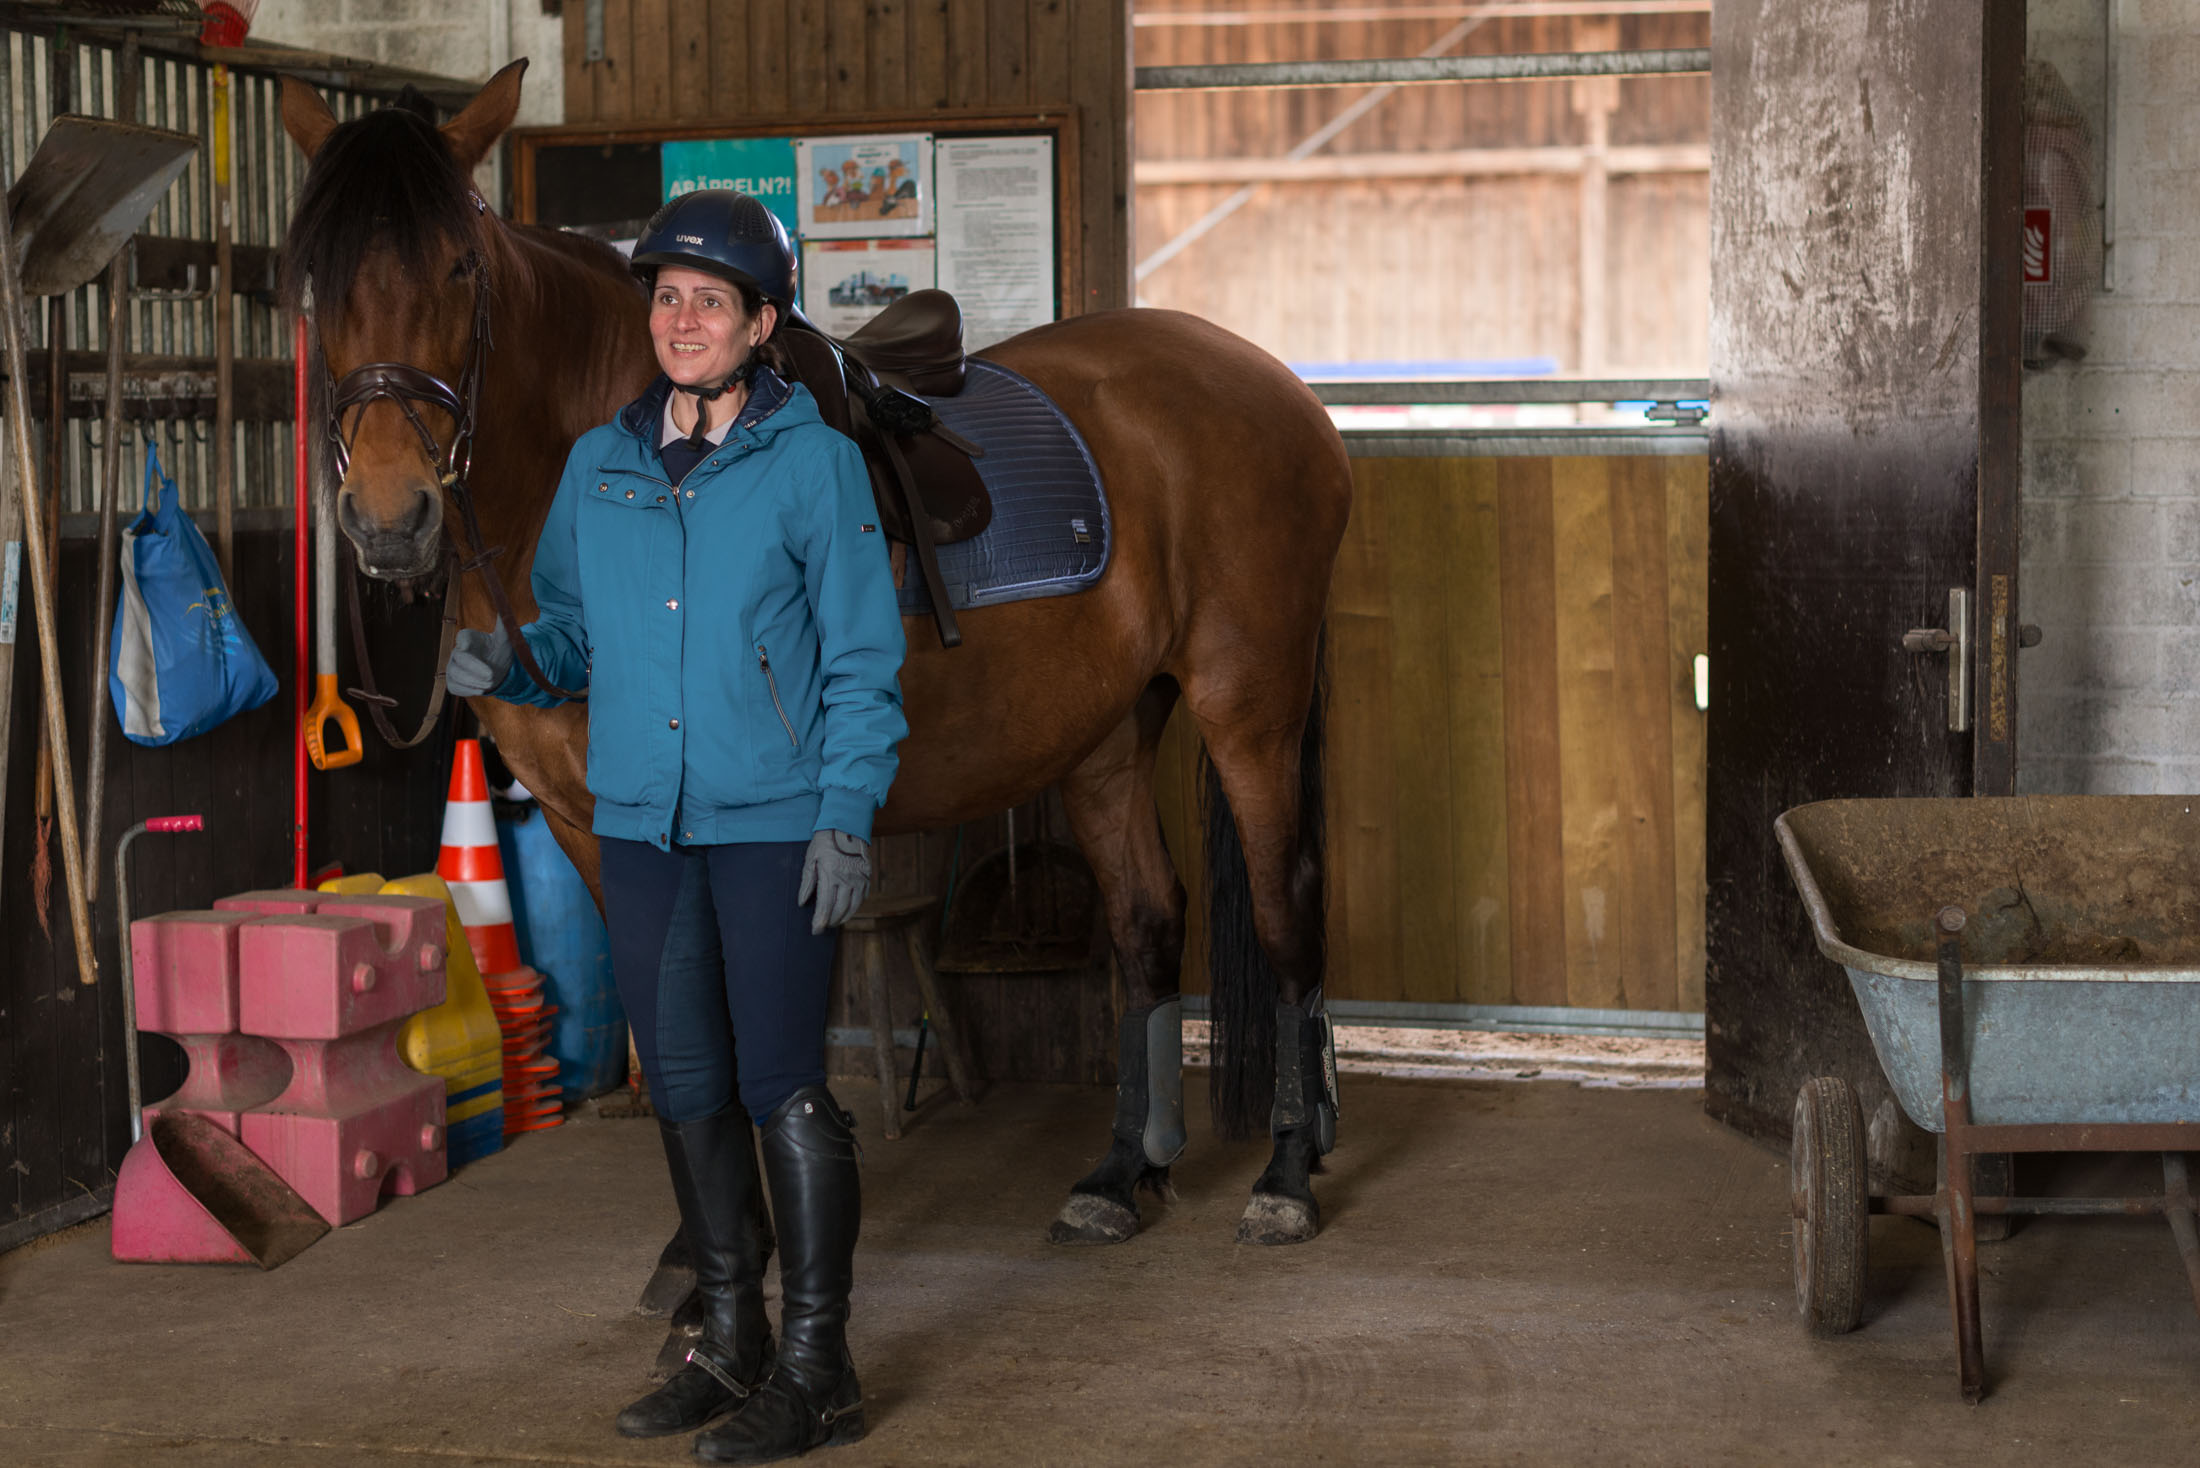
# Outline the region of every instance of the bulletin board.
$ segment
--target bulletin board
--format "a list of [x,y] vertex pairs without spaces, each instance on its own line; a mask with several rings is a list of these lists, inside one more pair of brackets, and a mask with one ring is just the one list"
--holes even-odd
[[640,128],[620,124],[513,130],[513,217],[518,221],[567,228],[628,247],[651,215],[673,194],[700,187],[734,187],[759,197],[786,223],[799,253],[800,308],[821,329],[844,336],[906,292],[936,285],[954,293],[963,306],[969,350],[1057,318],[1081,297],[1076,122],[1071,113],[984,112],[920,116],[837,117],[823,124],[778,120]]

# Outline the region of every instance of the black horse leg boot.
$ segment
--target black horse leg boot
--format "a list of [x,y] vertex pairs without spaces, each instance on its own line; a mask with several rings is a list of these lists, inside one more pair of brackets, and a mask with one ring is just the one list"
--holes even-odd
[[701,1121],[659,1124],[683,1227],[695,1261],[696,1291],[705,1311],[702,1335],[683,1366],[658,1390],[628,1406],[617,1418],[618,1432],[629,1437],[651,1437],[693,1431],[746,1401],[768,1371],[773,1357],[763,1296],[764,1234],[763,1197],[752,1130],[747,1113],[737,1104]]
[[798,1090],[763,1127],[763,1153],[777,1227],[782,1306],[779,1354],[771,1375],[736,1415],[696,1439],[695,1455],[712,1462],[763,1463],[796,1456],[817,1446],[855,1442],[866,1430],[861,1393],[845,1340],[860,1210],[859,1173],[851,1120],[822,1085]]

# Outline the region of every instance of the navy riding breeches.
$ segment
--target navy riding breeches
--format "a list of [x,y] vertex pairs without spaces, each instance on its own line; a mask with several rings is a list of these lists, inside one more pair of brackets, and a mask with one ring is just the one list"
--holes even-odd
[[657,1115],[678,1123],[712,1117],[738,1099],[759,1125],[801,1086],[824,1084],[824,1038],[830,974],[837,933],[811,934],[809,910],[796,902],[807,842],[742,843],[660,849],[648,842],[601,837],[601,878],[614,973]]

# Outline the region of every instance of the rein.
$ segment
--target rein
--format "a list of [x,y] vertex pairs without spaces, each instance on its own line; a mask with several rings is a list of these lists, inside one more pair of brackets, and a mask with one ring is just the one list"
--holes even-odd
[[[464,522],[466,545],[447,553],[446,602],[431,701],[419,727],[410,738],[400,737],[384,713],[396,703],[379,690],[365,642],[356,555],[348,588],[354,650],[363,687],[349,691],[367,705],[377,729],[394,748],[410,748],[424,741],[435,727],[447,694],[446,669],[458,632],[458,596],[464,572],[477,574],[518,663],[540,690],[564,701],[586,699],[587,689],[567,690],[546,679],[523,636],[500,578],[491,564],[504,548],[484,546],[469,484],[478,406],[492,340],[487,262],[479,247],[465,257],[476,299],[467,359],[456,389],[435,375],[405,362],[364,363],[331,383],[326,431],[335,451],[340,479],[348,473],[352,449],[343,427],[347,416],[385,398],[402,410],[439,475],[440,486],[456,505]],[[414,405],[436,408],[451,417],[454,429],[448,448],[438,441]]]

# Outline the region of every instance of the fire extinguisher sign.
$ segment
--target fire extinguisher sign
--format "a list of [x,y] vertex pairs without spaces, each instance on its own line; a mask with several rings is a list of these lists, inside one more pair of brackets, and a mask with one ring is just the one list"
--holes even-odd
[[2028,207],[2024,211],[2023,280],[2025,284],[2052,283],[2053,237],[2053,210],[2049,207]]

